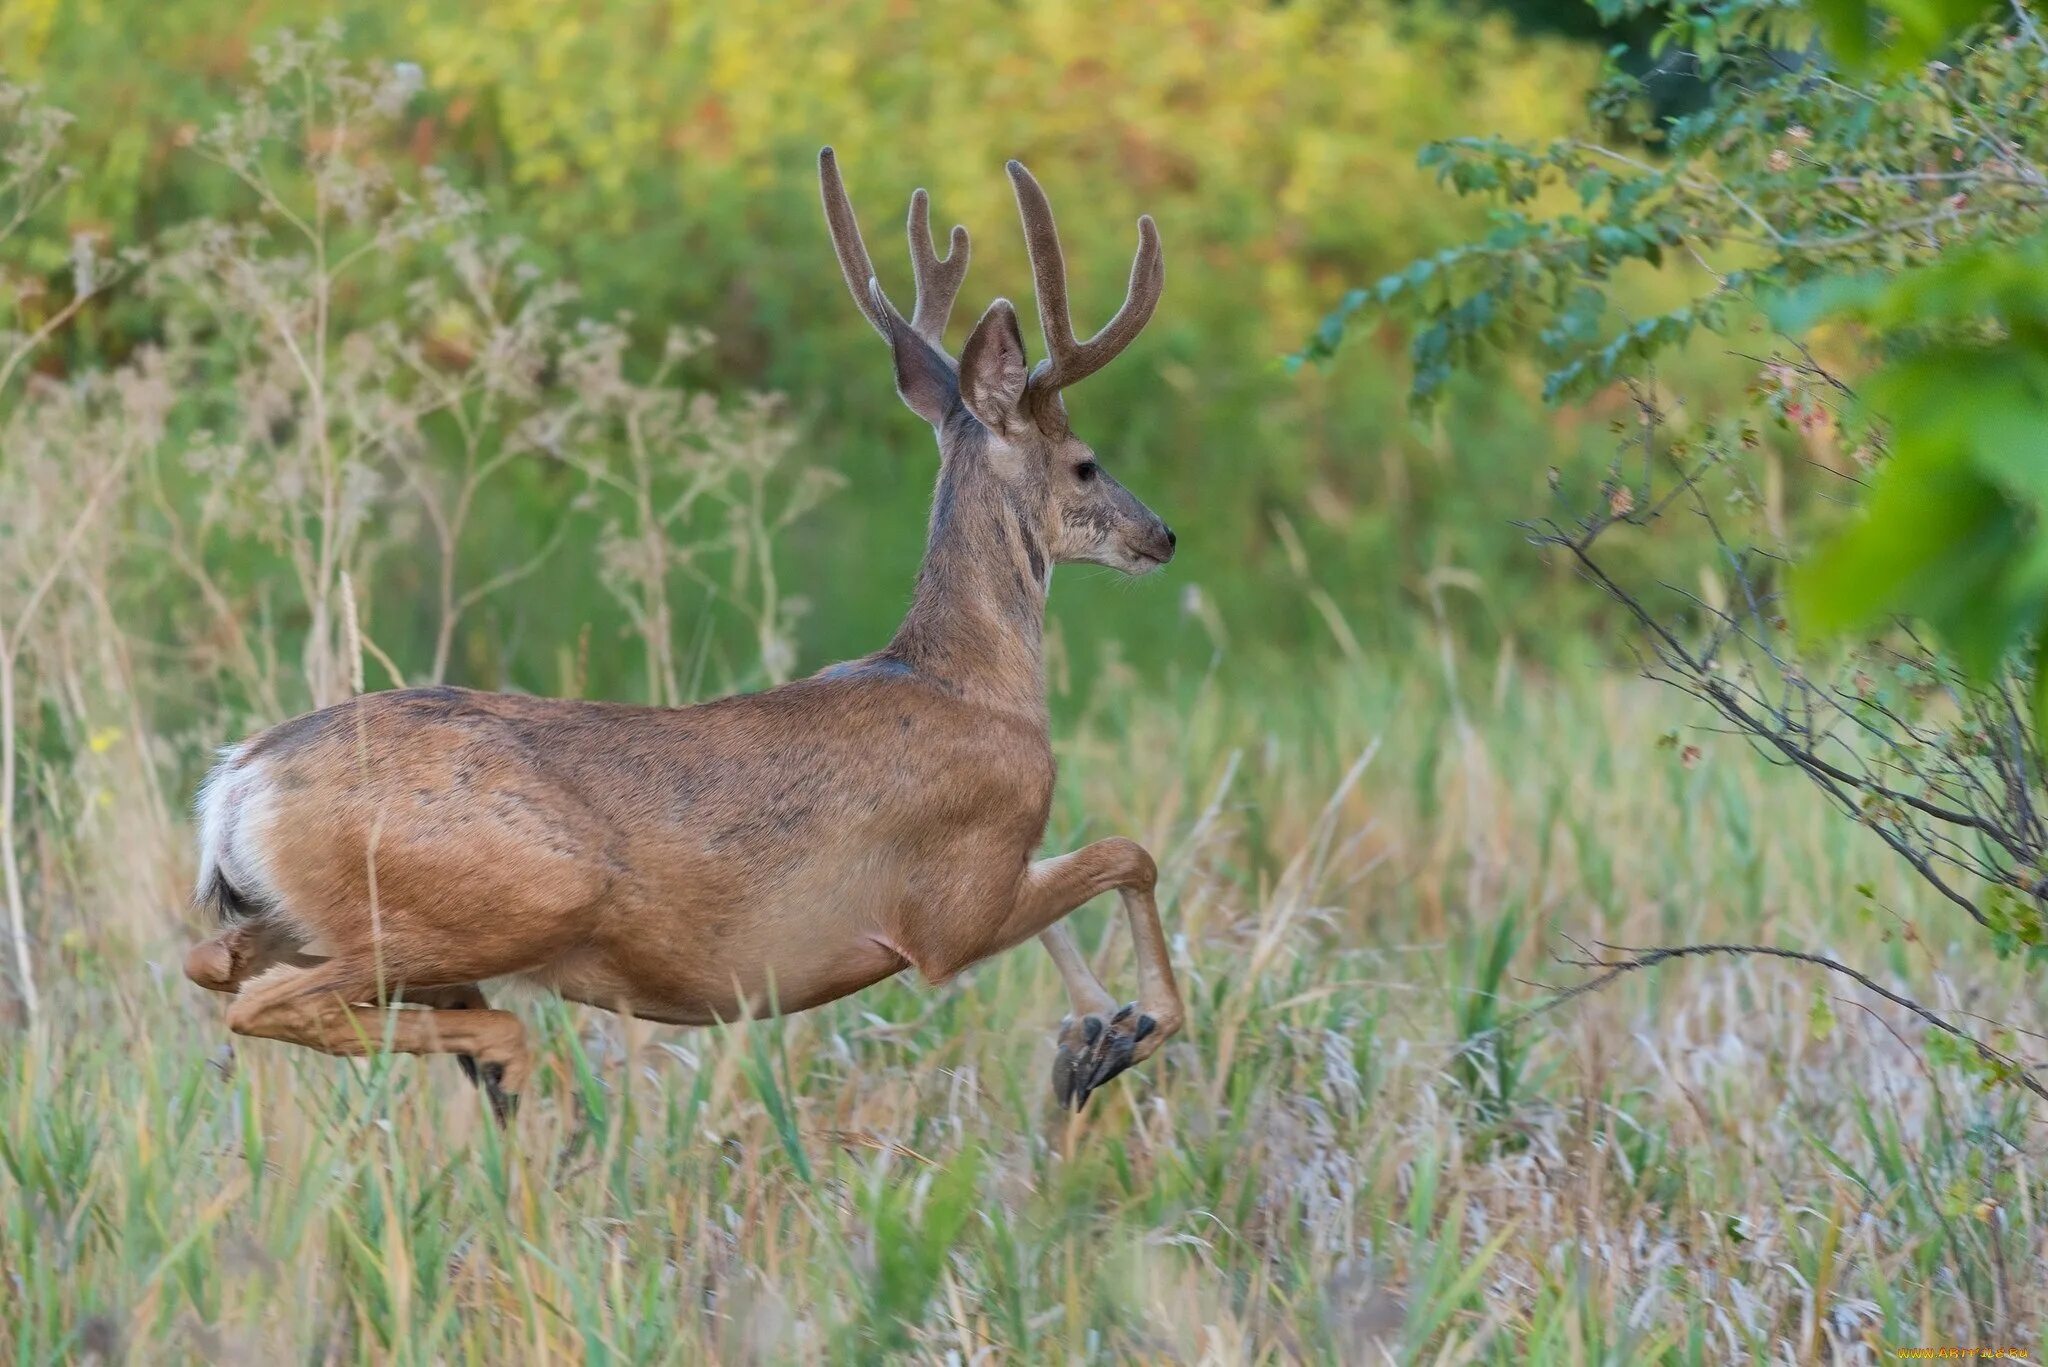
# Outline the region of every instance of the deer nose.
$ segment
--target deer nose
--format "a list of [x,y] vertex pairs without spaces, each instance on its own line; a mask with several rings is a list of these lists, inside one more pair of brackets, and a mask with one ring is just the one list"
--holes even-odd
[[1166,540],[1170,550],[1177,547],[1177,535],[1169,526],[1166,530]]

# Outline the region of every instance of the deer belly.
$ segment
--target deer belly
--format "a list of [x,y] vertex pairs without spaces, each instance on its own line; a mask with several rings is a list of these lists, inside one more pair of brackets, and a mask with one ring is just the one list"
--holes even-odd
[[910,966],[878,930],[903,901],[907,877],[893,858],[811,837],[808,849],[749,846],[745,860],[724,855],[684,837],[665,850],[645,845],[633,852],[633,877],[614,887],[582,946],[532,978],[573,999],[664,1022],[696,1024],[809,1009],[865,988]]
[[813,936],[772,946],[751,943],[726,945],[647,945],[629,954],[580,954],[527,977],[569,999],[653,1021],[685,1025],[704,1025],[744,1018],[804,1011],[851,994],[904,970],[910,961],[886,945],[868,936],[848,936],[844,944],[832,945],[833,936]]

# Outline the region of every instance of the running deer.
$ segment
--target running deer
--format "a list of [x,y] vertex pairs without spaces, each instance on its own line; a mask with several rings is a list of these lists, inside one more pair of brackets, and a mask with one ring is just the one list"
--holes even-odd
[[[1156,862],[1137,842],[1116,837],[1037,861],[1055,781],[1040,647],[1052,566],[1082,561],[1141,575],[1170,561],[1177,538],[1070,432],[1062,392],[1112,361],[1146,325],[1161,295],[1164,268],[1154,222],[1143,216],[1126,299],[1108,325],[1084,343],[1072,332],[1062,251],[1047,197],[1021,163],[1008,163],[1033,272],[1047,356],[1029,369],[1013,305],[997,298],[953,359],[942,340],[970,255],[963,227],[937,256],[923,189],[911,196],[907,231],[917,294],[907,322],[879,286],[830,147],[819,158],[824,214],[853,300],[891,348],[898,394],[937,434],[940,462],[925,555],[907,616],[886,649],[768,691],[669,709],[427,687],[368,694],[276,726],[227,750],[200,790],[198,897],[225,927],[186,956],[188,977],[234,997],[226,1016],[232,1032],[350,1056],[376,1049],[456,1055],[506,1119],[533,1067],[520,1018],[486,1006],[481,981],[520,978],[578,1001],[662,1023],[704,1024],[828,1003],[912,967],[934,983],[1036,935],[1056,963],[1072,1005],[1055,1041],[1054,1094],[1072,1108],[1183,1028],[1184,1014],[1154,896]],[[1064,919],[1096,895],[1117,891],[1136,945],[1138,1001],[1119,1007],[1085,962]]]

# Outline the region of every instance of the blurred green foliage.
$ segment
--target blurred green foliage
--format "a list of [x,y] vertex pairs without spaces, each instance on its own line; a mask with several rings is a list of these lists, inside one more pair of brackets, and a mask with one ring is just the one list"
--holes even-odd
[[[1624,472],[1628,438],[1593,512],[1543,523],[1543,539],[1635,612],[1652,676],[1671,682],[1814,781],[1826,804],[1882,838],[2007,954],[2040,964],[2043,856],[2036,838],[2048,715],[2048,179],[2039,151],[2048,137],[2048,33],[2023,1],[1992,9],[1980,0],[1678,0],[1662,37],[1712,84],[1699,112],[1659,122],[1641,79],[1615,69],[1593,97],[1592,112],[1635,137],[1635,147],[1576,135],[1538,145],[1498,135],[1433,144],[1422,157],[1454,191],[1500,204],[1491,230],[1346,294],[1304,345],[1302,359],[1328,360],[1365,318],[1392,316],[1412,325],[1413,399],[1427,408],[1461,375],[1503,357],[1539,356],[1552,400],[1626,386],[1640,401],[1639,467]],[[1701,331],[1731,338],[1759,369],[1746,398],[1690,394],[1657,372]],[[1610,528],[1708,529],[1691,573],[1641,574],[1625,563],[1641,544],[1622,539],[1608,569],[1588,551]],[[1679,306],[1647,314],[1615,284],[1645,270],[1685,287]]]
[[1941,52],[1959,33],[1983,20],[1995,7],[1986,0],[1832,0],[1811,0],[1811,11],[1821,25],[1831,56],[1848,67],[1861,68],[1879,64],[1892,72],[1905,69]]
[[[2037,225],[2042,199],[2025,153],[2048,131],[2048,104],[2039,97],[2040,46],[1996,33],[1904,74],[1848,80],[1811,47],[1817,26],[1801,7],[1762,0],[1732,5],[1674,7],[1661,37],[1712,81],[1716,96],[1693,115],[1661,121],[1640,77],[1613,67],[1591,98],[1591,129],[1538,144],[1504,133],[1457,137],[1423,148],[1420,163],[1455,195],[1497,205],[1488,229],[1344,294],[1301,349],[1303,359],[1328,360],[1362,320],[1392,318],[1410,324],[1413,397],[1428,402],[1457,375],[1505,355],[1542,361],[1547,399],[1576,400],[1674,359],[1697,333],[1738,334],[1785,292],[1845,276],[1898,272],[1979,240],[2010,240]],[[1632,272],[1656,272],[1682,295],[1674,306],[1648,313]]]
[[[1301,350],[1304,359],[1329,359],[1362,319],[1391,316],[1411,324],[1412,396],[1427,405],[1458,376],[1501,355],[1540,357],[1549,399],[1580,398],[1668,362],[1696,334],[1776,333],[1805,373],[1834,375],[1826,401],[1778,402],[1782,384],[1759,383],[1749,408],[1798,433],[1812,468],[1869,485],[1860,519],[1818,546],[1791,580],[1799,624],[1814,635],[1876,630],[1900,613],[1930,624],[1970,679],[1990,683],[2016,648],[2039,645],[2048,617],[2048,494],[2040,448],[2048,389],[2048,239],[2041,236],[2047,179],[2035,158],[2048,130],[2040,79],[2048,38],[2025,6],[1988,25],[1983,0],[1686,3],[1670,7],[1661,42],[1695,62],[1716,93],[1696,114],[1656,122],[1640,78],[1612,70],[1592,104],[1634,142],[1572,136],[1537,145],[1508,136],[1465,137],[1428,146],[1421,159],[1453,191],[1499,204],[1491,229],[1346,293]],[[1644,314],[1641,291],[1616,293],[1632,269],[1685,282],[1677,306]],[[2036,725],[2048,721],[2048,671],[2034,668]]]
[[[886,283],[908,278],[894,226],[914,185],[929,186],[939,224],[966,223],[976,251],[957,331],[995,294],[1024,295],[1030,281],[1001,164],[1019,155],[1041,175],[1062,218],[1081,327],[1094,327],[1120,297],[1137,213],[1159,219],[1170,274],[1166,302],[1139,346],[1073,396],[1076,427],[1183,534],[1172,582],[1114,595],[1093,584],[1056,591],[1052,610],[1081,678],[1111,659],[1206,661],[1222,640],[1294,650],[1399,642],[1445,572],[1476,591],[1441,609],[1488,634],[1546,584],[1507,524],[1541,493],[1543,470],[1579,449],[1582,421],[1541,412],[1532,383],[1467,385],[1427,423],[1402,412],[1403,365],[1387,346],[1361,347],[1328,374],[1294,381],[1275,363],[1341,283],[1474,232],[1482,214],[1429,194],[1413,148],[1475,122],[1526,139],[1562,130],[1595,71],[1587,50],[1517,34],[1505,19],[1392,3],[963,4],[915,7],[898,3],[565,6],[520,0],[482,6],[421,1],[328,6],[356,57],[418,64],[425,85],[388,157],[441,168],[485,195],[491,231],[520,235],[543,270],[575,282],[591,315],[621,315],[651,353],[670,325],[706,326],[716,337],[690,382],[787,393],[813,459],[850,477],[850,489],[781,546],[787,582],[812,599],[799,630],[803,665],[873,647],[908,600],[933,472],[930,439],[891,393],[886,357],[842,291],[817,208],[813,156],[834,142]],[[270,3],[6,0],[0,7],[0,62],[77,116],[70,159],[81,173],[32,251],[36,269],[61,273],[73,232],[144,244],[197,215],[252,216],[252,197],[184,147],[246,84],[251,47],[303,11]],[[618,624],[578,538],[500,614],[492,639],[557,641],[578,622],[597,624],[591,690],[628,688],[601,646]],[[529,555],[564,512],[543,486],[491,510],[482,575]],[[80,322],[51,364],[122,354],[155,325],[145,304],[119,293]],[[422,592],[425,569],[386,556],[374,594],[386,643],[417,645],[431,626],[395,620]],[[554,662],[458,648],[455,675],[472,683],[550,686]]]
[[[1837,633],[1874,628],[1899,611],[1931,622],[1970,677],[1994,679],[2009,652],[2025,642],[2041,642],[2048,617],[2048,449],[2048,239],[2008,246],[1980,246],[1892,279],[1839,280],[1784,311],[1788,328],[1817,316],[1852,322],[1896,339],[1892,358],[1859,386],[1859,404],[1886,420],[1889,455],[1864,500],[1862,517],[1842,529],[1791,581],[1800,620],[1811,632]],[[2048,703],[2038,644],[2034,671],[2037,726]]]

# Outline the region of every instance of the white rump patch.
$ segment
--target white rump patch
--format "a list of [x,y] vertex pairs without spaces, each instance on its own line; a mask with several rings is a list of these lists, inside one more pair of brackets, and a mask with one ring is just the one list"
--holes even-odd
[[195,898],[204,894],[217,873],[238,893],[253,900],[273,901],[261,851],[253,837],[262,824],[261,811],[271,794],[264,781],[264,764],[239,767],[240,745],[222,748],[219,760],[200,787],[194,806],[199,827],[198,864]]

